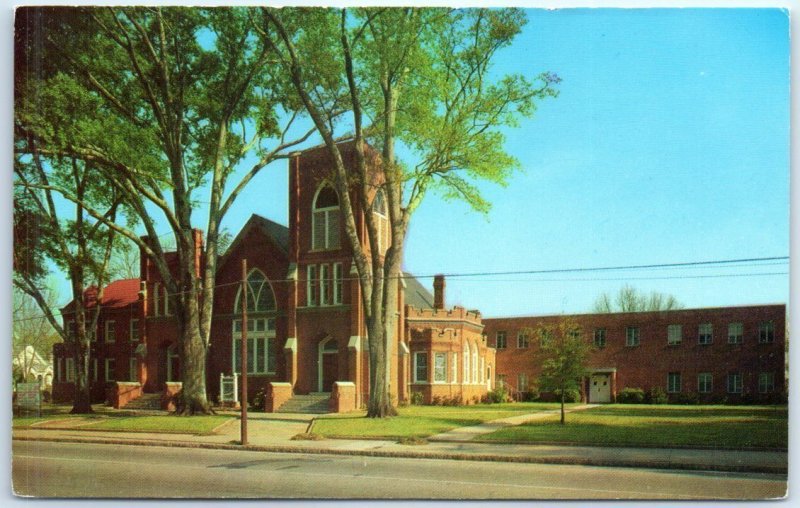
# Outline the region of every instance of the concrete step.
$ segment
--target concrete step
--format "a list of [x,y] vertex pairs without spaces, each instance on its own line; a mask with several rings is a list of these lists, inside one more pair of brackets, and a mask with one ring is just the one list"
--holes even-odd
[[320,414],[329,412],[329,405],[330,394],[326,393],[313,393],[306,395],[295,395],[280,407],[277,412],[282,413],[297,413]]
[[124,409],[154,409],[161,410],[161,394],[145,394],[140,397],[129,402],[128,404],[124,406]]

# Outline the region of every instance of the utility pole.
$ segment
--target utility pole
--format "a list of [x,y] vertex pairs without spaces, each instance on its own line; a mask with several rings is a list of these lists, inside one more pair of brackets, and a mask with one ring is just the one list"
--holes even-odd
[[242,388],[241,409],[241,446],[247,445],[247,409],[248,405],[247,380],[247,334],[248,328],[247,305],[248,288],[247,285],[247,259],[242,259],[242,296],[241,300],[242,306],[241,358],[241,367],[242,379],[241,384]]

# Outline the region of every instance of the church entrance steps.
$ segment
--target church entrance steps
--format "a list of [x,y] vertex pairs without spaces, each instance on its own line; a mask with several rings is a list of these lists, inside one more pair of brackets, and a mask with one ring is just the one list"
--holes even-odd
[[295,395],[281,406],[277,411],[279,413],[298,413],[321,414],[329,412],[329,407],[330,393],[322,392],[314,392],[306,395]]

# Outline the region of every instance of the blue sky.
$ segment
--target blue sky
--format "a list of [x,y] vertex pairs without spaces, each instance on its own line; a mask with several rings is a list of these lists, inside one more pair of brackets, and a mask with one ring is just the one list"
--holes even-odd
[[[474,213],[464,204],[430,195],[414,216],[406,249],[405,269],[416,274],[487,272],[647,264],[789,255],[789,15],[778,9],[588,9],[542,10],[527,10],[529,22],[512,47],[498,55],[497,73],[520,72],[533,76],[545,70],[557,73],[563,80],[559,99],[542,102],[534,118],[507,132],[507,149],[521,161],[522,169],[505,188],[487,185],[482,188],[494,207],[487,217]],[[653,279],[644,277],[679,277],[789,271],[786,263],[778,266],[596,273],[573,276],[498,276],[448,280],[448,303],[480,309],[485,316],[587,312],[600,292],[615,292],[626,282],[642,290],[671,293],[688,307],[788,302],[788,275]],[[225,222],[232,231],[253,211],[287,223],[286,165],[278,165],[263,174]]]
[[[485,184],[482,189],[494,208],[484,217],[465,206],[430,194],[413,218],[406,249],[405,269],[421,275],[633,265],[789,255],[789,28],[787,12],[776,9],[528,9],[529,22],[512,46],[498,55],[496,74],[519,72],[532,77],[547,70],[562,77],[560,98],[541,103],[534,118],[507,132],[507,150],[520,160],[523,169],[512,177],[507,188]],[[653,270],[541,276],[497,276],[448,279],[448,303],[482,310],[484,316],[588,312],[600,292],[615,292],[626,282],[642,290],[671,293],[688,307],[788,302],[789,276],[727,276],[764,272],[788,272],[788,264],[755,267]],[[234,235],[253,212],[284,224],[288,223],[287,164],[280,161],[264,170],[240,197],[223,223]],[[203,227],[205,216],[196,214],[198,227]],[[722,275],[714,278],[692,278],[697,275]]]

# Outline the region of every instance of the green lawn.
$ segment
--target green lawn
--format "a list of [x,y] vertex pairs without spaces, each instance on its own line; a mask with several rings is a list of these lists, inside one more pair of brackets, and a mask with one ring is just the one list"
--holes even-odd
[[560,425],[557,416],[519,426],[502,429],[479,439],[512,442],[556,442],[598,445],[693,446],[732,449],[753,447],[786,448],[788,440],[788,413],[786,407],[760,406],[690,406],[607,405],[566,415],[566,425]]
[[379,419],[364,418],[365,412],[358,412],[318,418],[315,422],[311,432],[317,435],[343,437],[381,437],[395,439],[406,437],[426,437],[447,431],[457,427],[481,424],[485,421],[558,408],[557,403],[509,403],[507,404],[481,404],[463,407],[435,406],[411,406],[398,408],[399,416],[391,418]]
[[[75,428],[91,430],[96,430],[138,432],[165,432],[172,433],[205,434],[211,433],[217,427],[233,418],[229,416],[217,415],[185,417],[180,417],[171,415],[155,416],[134,416],[124,414],[67,415],[63,414],[38,417],[19,417],[13,419],[12,424],[14,428],[25,428],[49,420],[67,421],[59,424],[59,428],[66,429]],[[76,420],[73,427],[68,420]]]

